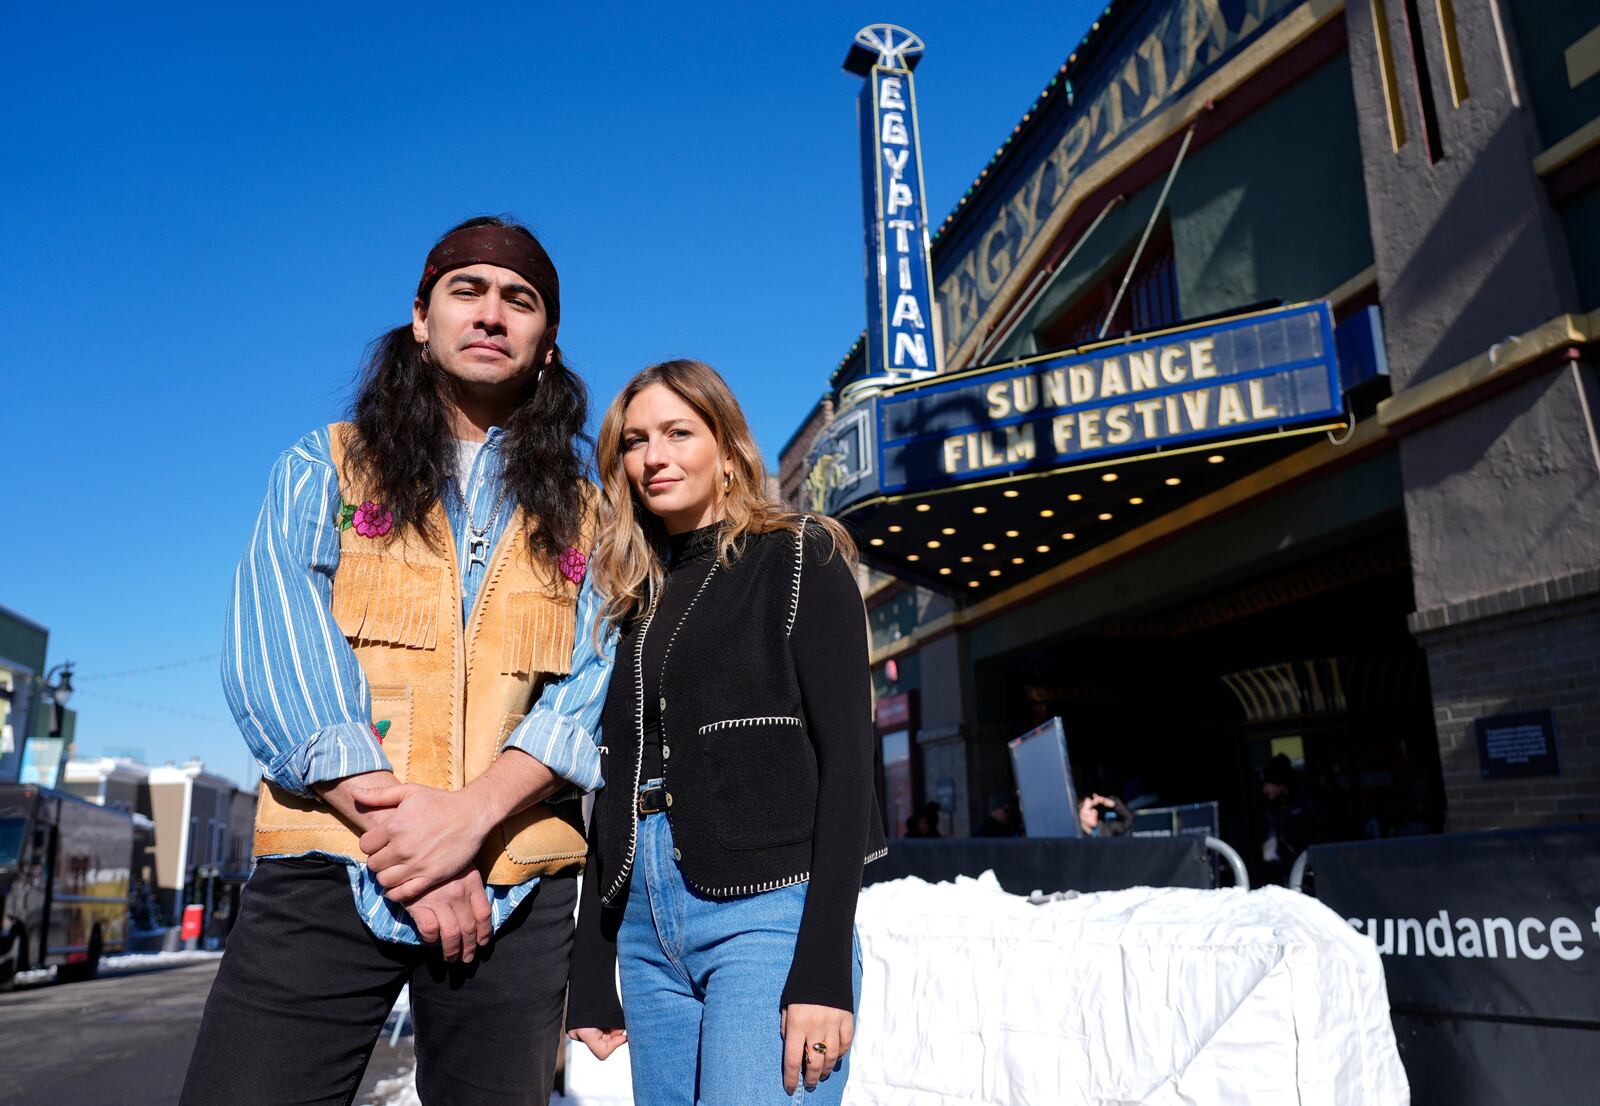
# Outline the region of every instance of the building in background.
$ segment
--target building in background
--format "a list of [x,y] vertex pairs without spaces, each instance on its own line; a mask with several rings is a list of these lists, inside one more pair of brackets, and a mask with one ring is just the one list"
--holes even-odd
[[196,903],[208,906],[208,913],[224,923],[220,932],[208,922],[207,935],[223,935],[237,913],[238,892],[251,871],[251,837],[257,793],[239,788],[231,779],[206,771],[202,761],[191,760],[181,766],[168,765],[149,769],[149,789],[157,830],[156,853],[156,880],[163,913],[169,921],[179,918],[185,905]]
[[137,760],[125,757],[100,757],[96,758],[75,758],[67,761],[60,789],[105,807],[129,811],[135,815],[134,853],[131,870],[132,885],[137,889],[141,884],[153,890],[157,885],[156,827],[149,780],[150,768]]
[[49,629],[0,605],[0,782],[23,782],[55,787],[75,732],[76,714],[65,706],[71,694],[71,663],[46,669]]
[[1223,835],[1268,876],[1263,769],[1279,753],[1290,759],[1324,838],[1556,823],[1593,815],[1600,778],[1600,450],[1595,421],[1600,402],[1600,16],[1588,5],[1486,0],[1425,4],[1356,0],[1146,0],[1109,7],[1046,84],[930,241],[943,359],[935,377],[875,382],[862,336],[781,455],[779,482],[800,506],[846,518],[874,572],[866,588],[890,808],[937,799],[962,834],[1014,787],[1006,741],[1059,714],[1080,790],[1220,803]]

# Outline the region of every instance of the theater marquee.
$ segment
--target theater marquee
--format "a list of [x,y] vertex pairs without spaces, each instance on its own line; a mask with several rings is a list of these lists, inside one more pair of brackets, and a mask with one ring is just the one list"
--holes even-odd
[[809,498],[814,509],[841,512],[871,497],[932,490],[1006,475],[1055,471],[1100,463],[1109,458],[1135,459],[1201,443],[1220,444],[1319,423],[1332,425],[1344,420],[1344,407],[1331,311],[1325,302],[1259,312],[1059,354],[1053,354],[900,386],[863,402],[830,428],[814,451]]

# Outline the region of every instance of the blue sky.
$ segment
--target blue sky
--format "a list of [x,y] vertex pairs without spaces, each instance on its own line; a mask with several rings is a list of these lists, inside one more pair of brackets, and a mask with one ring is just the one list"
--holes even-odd
[[212,769],[242,779],[254,774],[222,698],[214,660],[170,665],[217,653],[228,587],[276,454],[306,431],[343,413],[364,344],[406,318],[423,256],[441,230],[472,214],[510,212],[540,232],[563,277],[562,345],[601,407],[632,372],[666,356],[693,355],[719,367],[742,399],[770,465],[865,321],[855,79],[839,69],[855,29],[872,22],[901,22],[929,43],[917,82],[930,216],[940,221],[1087,28],[1097,6],[1070,2],[760,5],[376,5],[16,5],[7,16],[0,100],[6,107],[0,178],[0,335],[1,603],[50,628],[50,662],[77,662],[80,755],[136,750],[151,764],[200,755]]

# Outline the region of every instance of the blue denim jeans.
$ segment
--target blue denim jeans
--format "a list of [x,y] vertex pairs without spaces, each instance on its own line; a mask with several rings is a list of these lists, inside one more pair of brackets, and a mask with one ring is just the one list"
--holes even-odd
[[[636,1106],[752,1106],[796,1102],[817,1106],[836,1106],[842,1099],[850,1059],[809,1093],[802,1080],[793,1099],[783,1090],[779,1003],[792,961],[807,886],[803,884],[734,900],[712,900],[687,886],[674,859],[672,831],[666,814],[657,812],[640,821],[635,865],[618,941],[621,994],[626,1016]],[[859,1004],[861,973],[859,942],[854,943],[854,1001]]]

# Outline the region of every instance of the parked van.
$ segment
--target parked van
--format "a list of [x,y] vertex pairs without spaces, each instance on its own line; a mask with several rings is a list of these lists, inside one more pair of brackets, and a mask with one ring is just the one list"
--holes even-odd
[[93,978],[104,954],[123,951],[128,920],[129,881],[134,839],[134,816],[126,811],[105,808],[61,791],[29,785],[0,784],[0,944],[0,991],[11,986],[18,971],[55,965],[59,981]]

